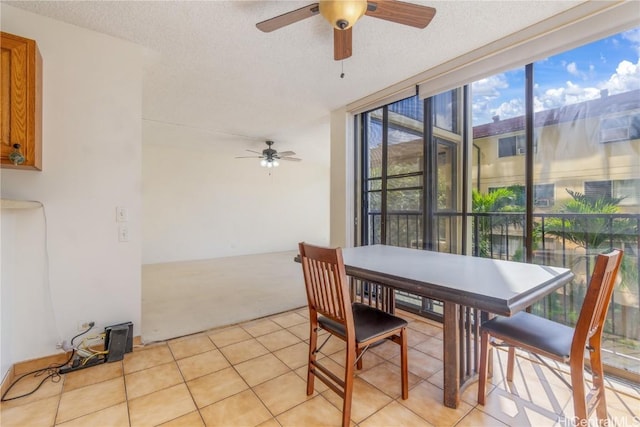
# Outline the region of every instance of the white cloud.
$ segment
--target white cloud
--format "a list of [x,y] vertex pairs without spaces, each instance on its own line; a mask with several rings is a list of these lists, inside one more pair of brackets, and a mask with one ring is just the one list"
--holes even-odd
[[499,116],[500,120],[521,116],[525,114],[525,109],[524,100],[520,98],[515,98],[508,101],[504,101],[496,108],[492,108],[491,102],[488,100],[481,101],[475,99],[472,108],[473,125],[492,122],[494,116]]
[[589,78],[589,74],[594,74],[592,73],[596,70],[593,64],[589,64],[588,70],[589,69],[588,73],[581,70],[580,70],[575,62],[570,62],[572,63],[567,64],[565,68],[568,73],[581,79],[586,81]]
[[[607,80],[584,87],[572,81],[567,81],[563,87],[548,89],[543,93],[539,94],[537,92],[534,101],[534,110],[537,111],[561,107],[565,105],[578,103],[599,98],[602,90],[606,89],[610,95],[640,89],[640,60],[635,64],[629,61],[625,60],[620,62],[614,74]],[[569,64],[566,71],[569,71]]]
[[498,115],[501,120],[514,117],[521,116],[525,114],[525,107],[524,103],[522,99],[516,98],[502,103],[498,108],[493,111],[494,115]]
[[[621,61],[612,75],[608,79],[597,82],[585,83],[587,73],[580,71],[575,62],[564,63],[565,69],[583,83],[582,85],[571,80],[565,82],[564,86],[548,89],[541,94],[539,86],[535,84],[534,111],[540,111],[600,98],[602,90],[607,90],[610,95],[640,89],[640,58],[636,63],[626,60]],[[493,116],[499,115],[501,120],[525,114],[523,100],[519,99],[504,100],[495,108],[495,101],[500,102],[501,93],[510,86],[505,74],[499,74],[474,82],[472,86],[473,100],[472,112],[474,125],[491,122]],[[640,47],[640,29],[624,33],[625,38],[632,40],[637,40]],[[593,74],[596,67],[589,65],[589,74]]]
[[564,100],[566,104],[573,104],[590,100],[596,99],[600,97],[600,90],[592,87],[582,88],[577,85],[566,91],[566,95]]
[[474,124],[487,123],[491,121],[491,115],[490,106],[489,102],[475,100],[472,105],[472,115]]
[[633,29],[622,33],[622,37],[625,39],[637,44],[640,44],[640,28],[635,28]]
[[565,88],[555,88],[553,89],[549,89],[541,95],[534,97],[534,111],[539,111],[549,109],[556,108],[564,104],[565,94]]
[[491,109],[492,101],[500,97],[501,94],[500,89],[507,89],[509,85],[505,74],[498,74],[493,76],[476,81],[472,83],[472,93],[473,97],[472,110],[472,115],[474,124],[486,123],[491,122],[493,114],[495,116],[495,109]]
[[636,28],[622,33],[622,38],[628,40],[632,44],[631,48],[635,49],[636,53],[640,55],[640,28]]
[[487,78],[481,79],[472,83],[472,91],[474,98],[477,97],[495,98],[501,95],[499,89],[504,89],[509,87],[509,85],[505,75],[503,74],[498,74]]
[[571,81],[567,81],[566,84],[565,93],[570,96],[579,96],[583,89],[577,84],[575,84]]
[[640,89],[640,58],[636,64],[626,60],[620,62],[614,75],[613,73],[607,82],[602,83],[600,89],[607,89],[611,95],[612,94],[624,92],[636,89]]
[[534,99],[534,111],[539,111],[561,107],[565,105],[572,104],[598,98],[600,97],[600,90],[596,88],[590,87],[584,88],[570,81],[567,81],[564,87],[548,89],[544,93],[536,95]]
[[580,73],[577,68],[577,66],[575,62],[570,62],[566,67],[567,72],[568,72],[573,75],[578,76],[580,75]]

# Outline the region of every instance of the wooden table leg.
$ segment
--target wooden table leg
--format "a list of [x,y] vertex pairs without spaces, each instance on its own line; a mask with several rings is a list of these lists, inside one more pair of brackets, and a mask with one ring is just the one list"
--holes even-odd
[[443,353],[444,375],[444,405],[451,408],[457,408],[459,404],[460,398],[459,392],[460,388],[460,378],[459,371],[460,367],[459,350],[459,339],[458,322],[460,306],[457,304],[444,301],[443,325]]

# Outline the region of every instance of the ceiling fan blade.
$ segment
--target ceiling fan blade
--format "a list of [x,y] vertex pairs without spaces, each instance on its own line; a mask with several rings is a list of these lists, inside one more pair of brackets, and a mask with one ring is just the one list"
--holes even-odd
[[431,22],[437,10],[431,7],[394,0],[379,0],[377,1],[369,1],[367,11],[364,13],[368,16],[418,28],[425,28]]
[[237,159],[246,158],[253,158],[251,159],[259,158],[263,158],[263,156],[238,156],[234,157]]
[[253,153],[259,154],[262,155],[262,152],[252,150],[246,149],[246,151]]
[[319,3],[314,3],[304,7],[275,17],[261,22],[255,25],[258,29],[264,32],[270,32],[291,24],[313,16],[319,13]]
[[282,152],[278,152],[278,156],[282,157],[291,156],[295,155],[296,153],[292,151],[284,151]]
[[342,60],[348,58],[352,55],[352,27],[345,30],[342,30],[334,28],[334,60]]
[[303,160],[299,158],[289,157],[281,157],[280,160],[293,161],[301,161]]

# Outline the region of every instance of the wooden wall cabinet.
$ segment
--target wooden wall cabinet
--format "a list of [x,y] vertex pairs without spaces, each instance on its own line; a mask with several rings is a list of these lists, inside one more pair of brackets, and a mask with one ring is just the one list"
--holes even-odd
[[[0,77],[0,118],[1,148],[0,167],[9,168],[42,170],[42,60],[35,41],[0,31],[1,38],[0,45],[1,60]],[[16,144],[20,144],[19,152],[24,156],[24,163],[16,164],[10,158]]]

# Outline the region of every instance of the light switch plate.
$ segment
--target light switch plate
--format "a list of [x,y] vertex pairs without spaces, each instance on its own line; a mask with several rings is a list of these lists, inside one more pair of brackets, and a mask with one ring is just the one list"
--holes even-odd
[[116,210],[116,218],[117,222],[127,222],[128,220],[128,209],[125,207],[117,207]]

